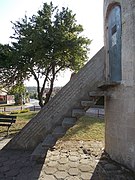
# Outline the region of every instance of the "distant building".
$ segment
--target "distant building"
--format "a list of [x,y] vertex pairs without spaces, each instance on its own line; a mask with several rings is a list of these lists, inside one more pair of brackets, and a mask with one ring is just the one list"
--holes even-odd
[[7,94],[7,90],[3,88],[1,88],[0,91],[0,104],[13,104],[14,102],[14,95],[9,95]]

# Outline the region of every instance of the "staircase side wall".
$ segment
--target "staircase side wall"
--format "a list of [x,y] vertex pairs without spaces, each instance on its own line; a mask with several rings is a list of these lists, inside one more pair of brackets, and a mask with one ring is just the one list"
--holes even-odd
[[64,86],[61,90],[47,105],[43,107],[39,113],[14,137],[7,145],[5,148],[10,149],[19,149],[32,150],[41,142],[42,142],[46,135],[54,128],[56,124],[60,124],[62,121],[64,116],[65,117],[70,117],[72,108],[76,108],[79,106],[80,100],[84,100],[89,98],[89,94],[88,96],[89,91],[94,89],[98,86],[96,85],[102,81],[103,81],[104,58],[104,48],[102,48],[72,79]]

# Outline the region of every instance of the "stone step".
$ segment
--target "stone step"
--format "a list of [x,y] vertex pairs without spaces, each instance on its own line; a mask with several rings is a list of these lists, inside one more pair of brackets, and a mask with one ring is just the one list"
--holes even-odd
[[89,107],[94,105],[94,101],[90,100],[92,101],[81,101],[81,106],[85,108],[85,107]]
[[44,162],[45,158],[47,154],[47,152],[49,148],[45,147],[42,146],[42,143],[40,143],[35,149],[31,155],[31,160],[34,161],[40,162]]
[[102,81],[98,86],[98,88],[104,89],[104,90],[109,88],[107,87],[113,87],[121,84],[121,82],[117,82],[107,81]]
[[54,137],[58,139],[59,138],[63,137],[65,135],[66,131],[66,129],[61,126],[57,126],[53,131],[52,134]]
[[76,117],[77,118],[81,117],[85,115],[85,110],[81,109],[73,109],[72,112],[72,117]]
[[107,91],[91,91],[90,93],[89,91],[89,96],[99,97],[103,96],[107,96],[107,94],[108,96]]
[[94,105],[89,108],[102,108],[103,110],[104,106],[102,105]]
[[67,128],[67,129],[75,125],[77,120],[75,119],[77,118],[64,118],[63,123],[62,121],[62,126],[63,128]]
[[55,138],[52,134],[48,134],[42,143],[43,148],[44,147],[48,147],[49,148],[54,146],[57,140],[57,138]]

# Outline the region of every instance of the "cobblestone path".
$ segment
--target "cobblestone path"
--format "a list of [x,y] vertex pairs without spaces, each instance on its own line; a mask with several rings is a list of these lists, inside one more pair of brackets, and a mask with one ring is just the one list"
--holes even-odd
[[[79,141],[68,141],[64,142],[59,140],[54,148],[48,151],[47,155],[44,162],[40,163],[36,163],[30,160],[31,152],[16,151],[8,150],[4,150],[4,149],[0,151],[0,180],[91,180],[89,179],[96,180],[135,180],[135,174],[129,170],[113,161],[103,152],[103,144],[100,142],[95,142],[89,141],[85,142]],[[1,149],[8,140],[0,140],[0,147]]]

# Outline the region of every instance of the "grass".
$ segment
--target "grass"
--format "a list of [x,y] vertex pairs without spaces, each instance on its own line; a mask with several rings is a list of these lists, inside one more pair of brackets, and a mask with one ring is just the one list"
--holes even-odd
[[[13,114],[13,116],[17,116],[17,118],[16,123],[12,125],[9,129],[9,135],[14,135],[20,131],[28,122],[29,120],[37,114],[37,113],[35,110],[34,112],[30,111],[31,112],[17,114]],[[4,127],[0,126],[0,135],[1,137],[6,135],[7,133],[7,127]]]
[[104,120],[100,118],[95,117],[91,117],[85,116],[81,118],[77,121],[77,124],[68,130],[66,134],[62,139],[63,140],[81,140],[86,141],[91,140],[100,141],[104,141],[104,137],[105,125]]
[[[95,117],[92,117],[84,116],[77,121],[76,125],[69,129],[66,134],[61,140],[65,141],[70,140],[81,140],[86,141],[91,140],[100,141],[104,141],[104,134],[105,124],[103,119]],[[29,120],[37,114],[37,112],[26,112],[28,113],[13,114],[17,116],[17,120],[16,123],[11,126],[9,130],[9,135],[14,135],[18,132],[27,124]],[[0,136],[6,135],[7,129],[7,127],[0,127]]]

